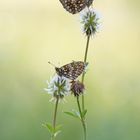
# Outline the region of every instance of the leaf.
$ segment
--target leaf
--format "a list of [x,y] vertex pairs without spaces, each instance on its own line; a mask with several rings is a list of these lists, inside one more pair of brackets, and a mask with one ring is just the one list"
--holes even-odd
[[43,125],[46,129],[47,127],[50,133],[54,133],[54,129],[52,125],[47,123],[48,124],[42,124],[42,127]]
[[85,109],[82,113],[82,118],[85,117],[86,113],[87,113],[87,109]]
[[58,132],[57,130],[54,134],[55,138],[59,133],[61,133],[60,129]]
[[63,125],[57,125],[55,129],[55,132],[60,131],[62,126]]
[[73,109],[72,112],[80,119],[81,119],[80,114],[79,112]]
[[80,117],[75,113],[73,112],[63,112],[66,114],[73,117],[78,118]]

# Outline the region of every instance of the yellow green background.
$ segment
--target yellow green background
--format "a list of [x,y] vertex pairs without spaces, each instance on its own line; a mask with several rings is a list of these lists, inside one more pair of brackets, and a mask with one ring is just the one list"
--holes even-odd
[[[58,0],[0,0],[0,140],[50,140],[49,132],[41,126],[42,123],[51,122],[54,104],[49,102],[50,97],[43,89],[47,86],[45,82],[50,76],[54,74],[54,68],[47,63],[50,61],[58,66],[71,62],[73,60],[83,60],[86,40],[86,36],[82,34],[79,19],[79,15],[72,15],[65,11]],[[88,140],[140,140],[140,0],[95,0],[93,5],[100,16],[100,29],[90,42],[89,54],[88,56],[89,66],[85,81],[86,83],[86,107],[88,110],[87,116],[88,134]],[[62,133],[58,135],[57,140],[82,140],[83,132],[81,125],[79,121],[62,113],[62,111],[69,111],[77,108],[74,96],[68,96],[66,104],[60,104],[57,122],[63,125]]]

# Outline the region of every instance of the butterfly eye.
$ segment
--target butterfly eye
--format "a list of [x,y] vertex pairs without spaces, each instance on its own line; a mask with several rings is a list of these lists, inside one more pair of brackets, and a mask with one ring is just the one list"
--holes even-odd
[[61,68],[59,68],[55,67],[56,73],[60,76],[62,76],[63,75],[61,71],[62,71]]

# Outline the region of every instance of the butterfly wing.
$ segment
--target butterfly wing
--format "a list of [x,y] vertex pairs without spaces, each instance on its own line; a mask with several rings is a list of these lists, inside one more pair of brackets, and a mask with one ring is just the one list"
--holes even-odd
[[65,9],[69,12],[73,14],[75,14],[79,12],[85,8],[86,6],[86,2],[87,4],[86,0],[60,0],[60,1],[64,8]]
[[60,68],[61,74],[63,76],[69,79],[74,80],[79,76],[81,75],[85,68],[85,63],[81,61],[77,61],[76,63],[75,61],[71,63],[65,65]]

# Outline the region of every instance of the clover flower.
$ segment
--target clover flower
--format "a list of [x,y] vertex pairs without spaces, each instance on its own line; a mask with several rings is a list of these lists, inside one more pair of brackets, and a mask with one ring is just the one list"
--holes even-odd
[[96,33],[99,26],[99,22],[98,21],[99,19],[96,12],[95,11],[92,7],[88,8],[85,8],[80,14],[80,20],[82,25],[82,29],[85,34],[86,32],[86,35],[94,35]]
[[85,89],[84,84],[79,81],[73,81],[71,86],[71,90],[74,95],[74,96],[78,96],[83,93]]
[[62,76],[60,77],[59,75],[55,74],[54,76],[50,78],[50,81],[47,81],[48,87],[43,90],[48,91],[46,92],[54,97],[51,99],[51,101],[56,99],[57,98],[63,99],[64,97],[64,96],[68,95],[69,91],[70,91],[70,87],[71,85],[69,79],[66,78]]

